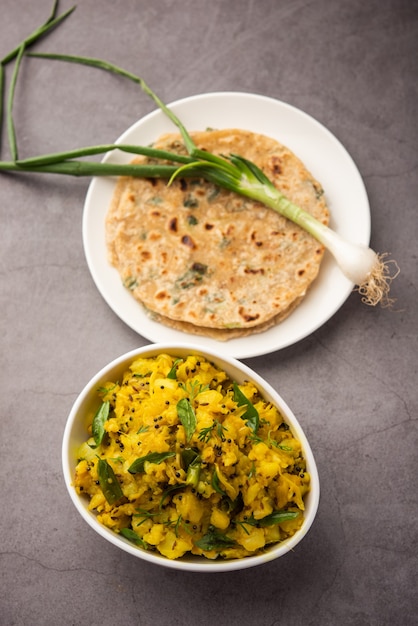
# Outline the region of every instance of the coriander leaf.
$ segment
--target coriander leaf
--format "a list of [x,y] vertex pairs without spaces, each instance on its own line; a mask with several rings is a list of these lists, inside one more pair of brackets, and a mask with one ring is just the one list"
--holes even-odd
[[144,456],[140,457],[133,462],[128,469],[128,472],[132,474],[138,473],[142,473],[146,470],[144,468],[146,462],[152,463],[159,464],[166,459],[175,456],[175,452],[170,451],[168,452],[158,453],[156,452],[150,453]]
[[212,430],[214,426],[214,424],[211,425],[211,426],[200,429],[198,437],[199,441],[202,441],[207,444],[211,437]]
[[114,473],[112,468],[107,461],[99,458],[98,463],[98,475],[100,487],[108,503],[112,505],[124,495],[120,485]]
[[217,420],[214,420],[211,426],[200,429],[198,437],[199,440],[207,443],[210,439],[212,435],[212,431],[215,430],[217,435],[220,439],[225,439],[224,432],[228,430],[226,427]]
[[188,395],[190,402],[193,402],[196,397],[201,393],[209,389],[209,385],[204,385],[200,383],[196,380],[192,380],[192,381],[184,383],[179,383],[179,385]]
[[257,410],[251,402],[240,389],[237,383],[233,382],[234,400],[238,406],[247,406],[246,412],[242,415],[242,419],[246,421],[248,426],[254,433],[257,432],[259,424],[259,415]]
[[197,422],[195,413],[193,408],[187,398],[182,398],[177,404],[177,411],[179,419],[183,426],[185,430],[186,440],[189,441],[195,431]]
[[97,411],[93,419],[92,428],[92,434],[94,438],[95,443],[94,447],[98,447],[102,442],[106,432],[104,426],[109,416],[110,407],[110,403],[107,401],[102,403],[102,404]]

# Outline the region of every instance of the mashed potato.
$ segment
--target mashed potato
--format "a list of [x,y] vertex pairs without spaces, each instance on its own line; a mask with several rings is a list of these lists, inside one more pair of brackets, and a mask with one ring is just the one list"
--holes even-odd
[[293,535],[303,524],[304,496],[309,490],[310,479],[299,441],[293,435],[277,408],[262,398],[254,384],[249,381],[239,385],[205,358],[194,355],[178,359],[165,353],[151,358],[137,358],[119,381],[109,381],[98,392],[98,410],[93,414],[86,440],[79,451],[74,484],[77,492],[89,498],[89,506],[102,524],[125,537],[142,549],[156,551],[172,560],[188,554],[201,555],[211,559],[234,559],[260,554],[270,544],[280,542]]

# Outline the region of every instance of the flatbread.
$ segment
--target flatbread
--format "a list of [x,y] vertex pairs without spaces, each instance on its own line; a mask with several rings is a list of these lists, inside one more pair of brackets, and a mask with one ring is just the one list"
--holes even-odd
[[[264,330],[284,319],[302,299],[317,276],[324,251],[323,247],[306,232],[264,205],[223,189],[200,179],[180,178],[168,186],[165,180],[124,177],[119,180],[106,220],[106,235],[110,263],[118,269],[124,284],[154,318],[170,326],[201,334],[227,338]],[[312,214],[323,223],[328,223],[329,213],[321,186],[291,151],[272,138],[238,129],[227,129],[192,133],[196,146],[219,155],[238,154],[256,163],[289,199]],[[168,134],[159,139],[154,147],[184,153],[185,149],[178,134]],[[134,162],[146,162],[150,160],[139,156]]]
[[236,338],[244,337],[249,335],[263,332],[283,321],[297,306],[302,298],[294,300],[289,307],[283,312],[261,324],[247,328],[211,328],[199,326],[186,322],[171,319],[167,317],[148,311],[148,315],[152,320],[160,323],[177,330],[190,334],[205,336],[220,341],[224,341]]

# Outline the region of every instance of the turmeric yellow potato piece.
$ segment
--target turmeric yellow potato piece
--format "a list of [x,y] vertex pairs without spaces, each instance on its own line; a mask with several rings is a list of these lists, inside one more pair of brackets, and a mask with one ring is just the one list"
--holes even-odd
[[262,460],[257,468],[257,475],[259,479],[262,479],[264,485],[268,484],[276,475],[280,473],[280,463],[275,460]]
[[265,536],[263,528],[256,528],[252,527],[248,534],[241,535],[237,540],[240,545],[250,552],[256,551],[265,546]]
[[102,492],[99,492],[92,496],[88,506],[89,510],[94,510],[101,511],[106,503],[105,497],[104,496]]
[[176,559],[182,556],[191,549],[192,545],[191,539],[187,540],[181,537],[176,536],[175,532],[169,530],[166,534],[165,538],[158,545],[158,549],[160,553],[170,559]]
[[146,543],[153,545],[157,545],[163,541],[165,535],[166,527],[162,524],[154,524],[151,528],[151,530],[142,537]]
[[210,520],[210,523],[217,528],[222,529],[226,529],[230,523],[230,519],[228,514],[218,509],[213,509]]
[[270,498],[266,496],[255,500],[252,504],[252,509],[253,515],[255,519],[261,519],[269,515],[273,512],[273,504]]
[[196,495],[191,492],[184,492],[183,494],[179,495],[174,498],[175,503],[178,514],[183,520],[187,520],[193,524],[198,524],[201,520],[204,512],[204,508],[201,502]]
[[265,540],[266,544],[279,542],[281,538],[280,527],[277,525],[273,525],[264,528]]
[[246,492],[243,497],[244,503],[247,506],[252,504],[256,498],[262,487],[259,483],[252,483],[254,484],[250,484],[246,491]]

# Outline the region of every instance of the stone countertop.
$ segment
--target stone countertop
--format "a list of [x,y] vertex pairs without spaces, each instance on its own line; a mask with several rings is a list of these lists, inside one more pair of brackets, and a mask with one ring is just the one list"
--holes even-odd
[[[292,0],[224,1],[174,0],[83,0],[65,23],[36,45],[36,50],[100,57],[142,75],[166,103],[193,94],[217,91],[253,92],[276,98],[300,108],[325,125],[347,148],[363,177],[371,207],[373,248],[391,253],[402,269],[391,290],[397,301],[393,309],[368,309],[354,292],[331,319],[311,335],[288,348],[244,361],[269,381],[292,407],[310,440],[321,477],[321,506],[312,529],[293,553],[253,570],[207,575],[164,570],[121,552],[95,534],[77,514],[66,491],[61,470],[61,443],[66,418],[77,395],[91,376],[110,360],[131,349],[150,343],[125,325],[104,302],[92,279],[84,257],[81,224],[88,179],[0,173],[1,350],[0,467],[1,484],[0,623],[5,626],[116,625],[162,626],[227,624],[231,626],[336,626],[416,625],[417,603],[417,271],[417,77],[418,3],[387,0]],[[20,157],[113,141],[132,123],[156,107],[135,85],[90,68],[26,58],[22,64],[15,95],[14,114]],[[3,0],[0,24],[0,55],[1,59],[50,15],[52,0]],[[9,159],[7,135],[4,131],[1,158]],[[12,65],[6,66],[6,88],[11,85]],[[72,6],[69,0],[61,1],[60,13]]]

